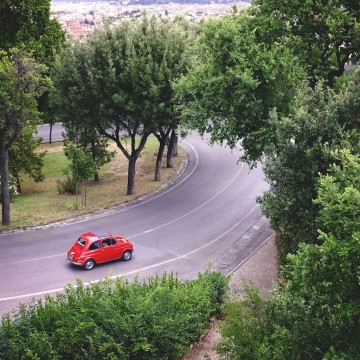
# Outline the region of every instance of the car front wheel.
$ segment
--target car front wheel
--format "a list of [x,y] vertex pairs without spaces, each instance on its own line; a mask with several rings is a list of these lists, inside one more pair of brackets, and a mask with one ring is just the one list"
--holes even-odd
[[130,260],[132,256],[132,252],[130,250],[126,250],[123,254],[122,258],[125,262],[126,261]]
[[90,259],[86,261],[83,267],[84,267],[85,270],[91,270],[95,265],[95,261],[91,259]]

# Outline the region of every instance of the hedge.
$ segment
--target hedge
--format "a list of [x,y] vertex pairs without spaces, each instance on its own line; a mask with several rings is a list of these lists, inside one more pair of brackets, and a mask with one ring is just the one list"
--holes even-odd
[[12,317],[8,314],[3,316],[0,329],[0,359],[29,359],[120,359],[124,360],[131,359],[175,359],[186,352],[190,344],[198,340],[205,330],[212,315],[218,312],[225,298],[227,287],[227,280],[222,274],[206,271],[193,280],[182,282],[172,273],[154,277],[142,283],[137,279],[130,283],[123,279],[112,280],[108,278],[85,287],[79,279],[76,286],[67,285],[64,292],[54,297],[47,296],[44,300],[28,306],[21,305]]

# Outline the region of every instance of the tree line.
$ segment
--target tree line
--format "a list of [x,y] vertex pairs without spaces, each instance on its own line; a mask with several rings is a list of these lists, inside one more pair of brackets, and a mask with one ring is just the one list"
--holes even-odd
[[[235,6],[231,14],[194,25],[181,18],[162,20],[145,16],[136,23],[122,22],[117,29],[103,28],[84,44],[61,45],[51,62],[35,46],[31,56],[23,54],[24,49],[13,51],[1,37],[0,47],[5,49],[0,65],[2,79],[0,92],[2,108],[0,130],[2,181],[3,223],[10,220],[5,197],[8,156],[29,125],[36,123],[40,109],[36,102],[63,122],[67,131],[67,151],[74,160],[80,153],[93,161],[89,175],[96,177],[99,167],[112,156],[106,150],[107,141],[113,141],[128,159],[128,193],[133,193],[136,162],[149,136],[153,133],[159,140],[155,179],[160,175],[160,164],[168,138],[173,139],[179,126],[210,134],[212,142],[225,143],[232,148],[241,143],[241,159],[253,166],[261,166],[271,188],[258,199],[263,212],[269,219],[279,238],[280,260],[283,267],[284,279],[276,293],[267,300],[261,299],[255,289],[248,288],[249,300],[227,307],[228,323],[224,328],[219,350],[226,359],[355,359],[360,352],[358,331],[360,319],[359,250],[360,210],[359,165],[360,71],[356,65],[360,50],[360,4],[350,0],[323,2],[312,0],[299,1],[254,0],[251,6],[239,13]],[[7,0],[0,8],[2,15],[15,10]],[[27,104],[21,93],[29,94],[28,89],[33,89]],[[42,55],[48,70],[36,62]],[[51,89],[44,93],[49,78],[53,84]],[[15,174],[27,169],[23,166],[13,170]],[[20,38],[24,47],[26,31]]]
[[280,261],[284,277],[274,295],[265,300],[249,285],[247,289],[248,300],[225,307],[225,313],[228,321],[222,329],[223,340],[219,344],[218,350],[224,359],[358,359],[360,351],[360,285],[359,281],[360,199],[359,166],[360,112],[359,91],[360,69],[355,65],[360,53],[360,6],[358,2],[348,1],[319,2],[310,0],[285,2],[269,0],[254,0],[252,6],[240,13],[236,11],[218,20],[207,22],[199,38],[198,64],[178,84],[184,122],[202,133],[209,132],[213,142],[226,143],[233,148],[239,142],[242,146],[242,159],[253,166],[262,166],[270,189],[258,199],[263,212],[268,218],[279,239]]

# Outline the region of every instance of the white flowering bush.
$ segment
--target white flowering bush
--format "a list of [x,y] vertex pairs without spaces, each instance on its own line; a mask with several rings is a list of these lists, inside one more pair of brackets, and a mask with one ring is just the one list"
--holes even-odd
[[[11,175],[9,175],[9,184],[10,198],[14,198],[12,197],[19,195],[18,189],[17,186],[17,181],[15,177]],[[1,194],[1,177],[0,179],[0,196]],[[0,198],[0,203],[1,201],[1,196]]]

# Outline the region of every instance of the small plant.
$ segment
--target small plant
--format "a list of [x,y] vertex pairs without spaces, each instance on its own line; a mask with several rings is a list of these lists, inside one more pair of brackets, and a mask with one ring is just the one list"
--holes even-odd
[[64,203],[66,209],[69,210],[80,210],[82,209],[82,205],[80,203],[72,201],[69,200]]

